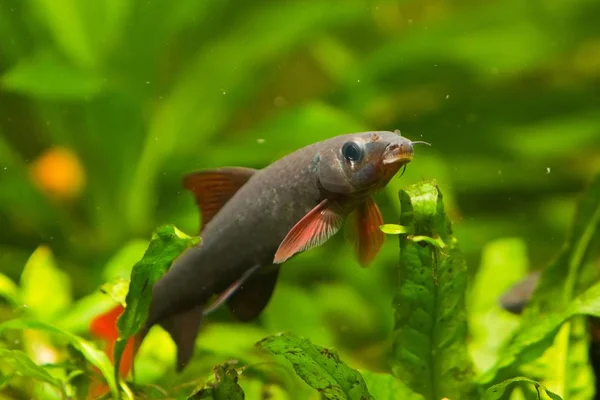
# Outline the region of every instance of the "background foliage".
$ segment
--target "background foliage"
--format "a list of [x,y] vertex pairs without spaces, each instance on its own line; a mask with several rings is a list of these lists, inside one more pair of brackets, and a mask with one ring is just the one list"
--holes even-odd
[[[475,283],[467,308],[487,317],[469,320],[473,337],[491,323],[498,324],[497,339],[473,340],[470,347],[478,371],[492,367],[498,343],[519,320],[495,308],[497,296],[529,270],[543,267],[555,257],[574,215],[575,199],[600,166],[600,3],[594,0],[520,1],[336,1],[110,0],[99,2],[67,0],[5,0],[0,3],[0,251],[1,291],[10,304],[26,304],[28,313],[69,332],[89,338],[89,320],[115,303],[97,289],[106,282],[129,277],[130,268],[140,259],[156,225],[169,223],[194,236],[200,224],[192,197],[181,189],[180,177],[191,170],[229,165],[260,168],[305,144],[352,131],[400,129],[408,138],[428,140],[434,147],[420,147],[406,173],[376,198],[388,223],[399,222],[398,189],[423,179],[436,178]],[[210,374],[214,365],[234,357],[257,361],[251,345],[269,334],[287,329],[322,346],[336,347],[345,361],[356,368],[387,372],[393,320],[390,304],[397,288],[393,273],[398,261],[398,242],[390,237],[371,269],[361,270],[339,234],[324,246],[287,262],[269,307],[256,323],[239,326],[224,311],[215,316],[199,337],[197,365],[186,375],[176,377],[172,371],[173,347],[160,331],[153,335],[161,350],[147,348],[148,361],[136,372],[143,383],[179,382],[183,385]],[[21,346],[38,364],[60,359],[44,336],[29,332]],[[585,398],[591,377],[585,369],[576,380],[584,382],[574,398]],[[586,350],[585,320],[565,334],[582,338]],[[10,386],[7,396],[28,395],[28,387]],[[551,382],[551,374],[534,365],[529,370]],[[10,321],[15,311],[5,307],[0,318]]]

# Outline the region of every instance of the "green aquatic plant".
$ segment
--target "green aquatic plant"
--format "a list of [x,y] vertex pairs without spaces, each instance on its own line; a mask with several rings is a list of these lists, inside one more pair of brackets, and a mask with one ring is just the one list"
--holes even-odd
[[[118,366],[124,346],[140,329],[148,310],[150,289],[180,253],[199,241],[168,225],[158,228],[143,253],[135,252],[140,259],[130,270],[128,280],[120,279],[115,286],[106,285],[98,298],[79,300],[87,306],[72,306],[69,296],[54,298],[54,313],[40,313],[52,295],[41,286],[33,288],[29,277],[32,269],[40,269],[49,281],[68,287],[68,282],[54,266],[48,249],[40,249],[30,259],[20,287],[3,277],[0,293],[17,316],[0,325],[0,336],[4,338],[0,368],[3,388],[18,388],[19,380],[33,380],[40,398],[84,398],[95,367],[113,397],[136,398],[155,398],[166,395],[194,399],[241,399],[269,391],[282,398],[313,398],[317,394],[326,399],[499,399],[520,393],[528,398],[575,399],[591,398],[593,384],[587,360],[578,349],[582,346],[580,318],[600,315],[600,283],[580,279],[583,269],[591,268],[586,261],[598,236],[600,216],[600,175],[584,194],[569,236],[558,256],[541,274],[541,282],[521,318],[517,317],[511,330],[504,333],[494,352],[483,346],[498,327],[479,323],[482,318],[492,321],[502,315],[497,303],[485,303],[487,310],[470,306],[479,302],[469,294],[483,292],[478,285],[493,285],[485,274],[497,274],[493,264],[482,268],[470,293],[467,287],[467,266],[445,211],[441,192],[434,180],[411,185],[400,191],[400,225],[388,224],[381,229],[399,238],[396,292],[392,304],[394,318],[387,373],[351,367],[336,349],[313,343],[313,339],[289,332],[261,337],[261,330],[246,330],[243,325],[231,325],[235,333],[228,338],[225,329],[218,333],[222,348],[206,343],[188,370],[174,380],[163,366],[173,361],[173,348],[163,345],[169,341],[156,330],[149,338],[149,344],[140,350],[136,377],[123,381],[110,359]],[[113,359],[98,344],[85,339],[85,327],[67,321],[77,320],[67,310],[90,317],[99,313],[91,305],[102,298],[110,301],[99,309],[123,300],[126,309],[118,320],[118,337]],[[550,348],[558,348],[563,354],[562,364],[554,364],[563,375],[529,377],[526,366],[542,361]],[[513,240],[497,243],[493,254],[517,254],[521,242]],[[42,362],[30,348],[31,343],[48,346],[56,355],[52,361]],[[32,292],[37,296],[30,311],[19,306]],[[232,360],[210,370],[211,355]],[[9,340],[16,335],[23,338],[24,346],[16,346]],[[162,346],[167,358],[157,358],[156,346]],[[485,363],[473,362],[482,357],[490,360]],[[32,331],[43,335],[27,338]],[[478,328],[470,335],[469,324]],[[500,263],[517,261],[515,256]],[[153,372],[152,364],[160,364]]]

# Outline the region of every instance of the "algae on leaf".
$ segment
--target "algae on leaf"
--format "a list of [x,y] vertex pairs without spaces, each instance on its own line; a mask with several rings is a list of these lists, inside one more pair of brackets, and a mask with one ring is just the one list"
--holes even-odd
[[336,351],[324,348],[313,344],[307,339],[288,333],[283,334],[270,336],[257,343],[258,347],[271,353],[284,356],[292,365],[298,376],[309,385],[320,392],[325,399],[332,400],[375,400],[368,391],[366,383],[360,373],[343,363]]
[[451,223],[445,214],[441,194],[435,182],[426,182],[410,186],[400,192],[401,214],[400,223],[412,234],[400,236],[399,286],[394,301],[395,318],[393,335],[392,368],[394,375],[407,386],[427,400],[438,400],[442,398],[458,399],[471,398],[475,389],[473,384],[474,370],[466,345],[467,325],[465,306],[465,293],[467,281],[466,265],[456,239],[452,235]]
[[204,387],[196,391],[187,398],[189,400],[210,399],[217,400],[242,400],[246,398],[243,390],[238,383],[238,371],[229,363],[214,366],[214,382],[210,383]]

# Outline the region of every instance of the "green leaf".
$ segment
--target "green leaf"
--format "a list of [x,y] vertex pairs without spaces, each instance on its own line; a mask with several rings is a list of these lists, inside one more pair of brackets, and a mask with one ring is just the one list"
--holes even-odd
[[195,392],[186,399],[190,400],[203,399],[226,400],[243,400],[245,397],[244,393],[238,382],[239,375],[237,370],[229,363],[219,365],[215,366],[214,371],[215,382],[209,384],[205,387]]
[[542,385],[535,381],[528,378],[520,377],[507,380],[488,389],[484,394],[482,400],[498,400],[506,397],[503,397],[505,393],[513,386],[523,384],[525,383],[534,385],[539,392],[539,388],[543,391],[553,400],[563,400],[560,396],[548,390]]
[[12,280],[6,276],[0,273],[0,297],[4,298],[14,306],[18,304],[18,288],[16,284]]
[[100,93],[104,85],[103,80],[90,72],[82,71],[53,55],[45,53],[41,53],[31,58],[25,59],[4,74],[0,82],[5,89],[34,97],[43,100],[87,100]]
[[408,233],[408,229],[405,227],[400,225],[394,224],[385,224],[380,226],[381,231],[387,234],[393,234],[395,235]]
[[359,372],[349,367],[341,361],[337,352],[312,344],[309,340],[288,333],[270,336],[257,343],[258,347],[273,354],[284,356],[292,365],[297,374],[309,385],[317,390],[327,399],[337,400],[342,399],[373,399],[368,390],[365,382]]
[[401,215],[400,223],[419,237],[432,239],[418,242],[408,237],[400,236],[399,284],[394,301],[395,323],[393,335],[392,368],[394,375],[411,389],[426,399],[465,398],[474,390],[472,379],[474,374],[472,362],[469,357],[466,344],[467,326],[465,306],[465,293],[467,281],[466,265],[456,240],[452,235],[450,222],[445,214],[441,194],[435,182],[422,182],[400,191]]
[[364,379],[370,392],[374,399],[379,400],[395,400],[399,399],[414,400],[420,400],[424,398],[421,395],[414,392],[408,388],[400,381],[392,375],[383,373],[376,373],[366,370],[360,372]]
[[547,349],[552,345],[554,338],[563,324],[573,316],[584,315],[600,316],[600,283],[597,283],[572,302],[565,312],[548,315],[542,320],[526,329],[519,329],[500,353],[501,357],[492,369],[486,372],[480,379],[481,383],[488,386],[492,383],[506,377],[519,366],[537,359]]
[[[579,205],[569,237],[555,261],[543,271],[531,300],[525,309],[521,323],[510,342],[501,351],[502,357],[493,368],[486,372],[480,380],[485,386],[509,377],[512,371],[525,363],[530,362],[541,355],[552,344],[552,340],[560,327],[570,316],[585,312],[574,309],[569,303],[578,287],[578,282],[584,274],[582,268],[593,240],[597,236],[600,219],[600,175],[598,175],[585,193]],[[594,294],[594,286],[572,304],[580,304],[582,298],[589,300]],[[561,368],[567,368],[564,364]]]
[[118,279],[114,281],[106,283],[100,288],[102,292],[109,295],[113,300],[119,303],[124,306],[126,305],[125,299],[128,292],[129,286],[129,281],[124,279]]
[[564,310],[574,296],[578,280],[581,274],[581,270],[594,238],[597,237],[600,224],[600,174],[598,174],[582,197],[570,232],[556,260],[544,270],[540,278],[531,300],[524,312],[522,325],[524,328],[535,323],[549,313]]
[[[113,396],[117,397],[119,393],[113,374],[113,367],[106,354],[97,348],[90,342],[69,332],[61,330],[53,326],[41,321],[24,319],[13,319],[0,324],[0,333],[9,330],[25,330],[29,329],[46,332],[57,336],[69,342],[76,350],[80,352],[89,363],[98,368],[106,380],[111,390]],[[126,385],[121,384],[126,391]]]
[[587,329],[587,318],[581,317],[576,317],[570,320],[569,329],[568,345],[560,350],[566,352],[567,361],[565,367],[564,385],[565,389],[564,398],[571,400],[582,400],[593,399],[596,393],[595,376],[591,363],[589,351],[590,347],[590,335]]
[[29,377],[44,382],[48,383],[60,389],[63,395],[66,396],[62,383],[57,379],[53,377],[42,367],[38,365],[30,359],[26,353],[18,350],[0,349],[0,365],[7,366],[10,372],[8,373],[7,378],[18,376]]
[[135,335],[142,327],[147,318],[152,292],[152,288],[156,282],[170,267],[173,261],[185,250],[194,246],[199,242],[199,238],[189,237],[170,224],[157,228],[142,259],[133,266],[129,287],[125,301],[127,305],[124,312],[119,318],[117,322],[119,337],[115,345],[114,353],[115,367],[115,380],[119,380],[118,373],[122,354],[129,338]]
[[485,371],[492,367],[496,361],[500,347],[510,336],[513,331],[518,327],[519,317],[503,309],[497,301],[505,291],[525,276],[529,268],[526,244],[519,238],[505,238],[488,243],[483,249],[481,265],[474,279],[468,302],[470,334],[471,338],[469,345],[475,364],[479,370]]
[[97,55],[91,45],[91,41],[87,31],[85,21],[83,17],[82,8],[87,3],[74,0],[36,0],[31,3],[36,6],[36,10],[42,23],[46,24],[55,41],[60,45],[64,53],[80,66],[87,67],[94,66],[97,61]]
[[50,321],[69,306],[72,300],[71,291],[70,280],[68,275],[56,267],[54,259],[51,250],[46,246],[39,246],[30,257],[21,275],[21,298],[23,303],[35,317],[46,321]]

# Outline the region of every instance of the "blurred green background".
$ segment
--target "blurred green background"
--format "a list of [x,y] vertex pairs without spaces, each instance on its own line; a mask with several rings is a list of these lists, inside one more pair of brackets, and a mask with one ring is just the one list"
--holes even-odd
[[[600,165],[600,4],[597,0],[379,1],[351,1],[101,0],[3,0],[0,4],[0,271],[17,281],[28,258],[39,245],[47,244],[55,255],[57,267],[69,274],[75,298],[95,292],[116,270],[128,270],[143,252],[145,242],[158,224],[172,223],[187,233],[197,235],[199,220],[192,196],[182,190],[181,176],[192,170],[232,165],[260,168],[306,144],[348,132],[400,129],[407,138],[432,142],[432,147],[420,146],[405,175],[377,196],[386,223],[398,223],[398,188],[431,177],[439,181],[455,230],[473,272],[480,266],[482,248],[495,238],[520,237],[526,241],[530,269],[542,268],[553,257],[565,236],[577,196]],[[266,331],[291,330],[323,345],[334,345],[370,368],[383,369],[392,319],[393,269],[398,258],[397,240],[391,235],[371,269],[361,269],[340,234],[321,248],[301,255],[286,264],[271,303],[256,324]],[[218,335],[212,345],[230,340]],[[225,312],[215,318],[230,320]]]

